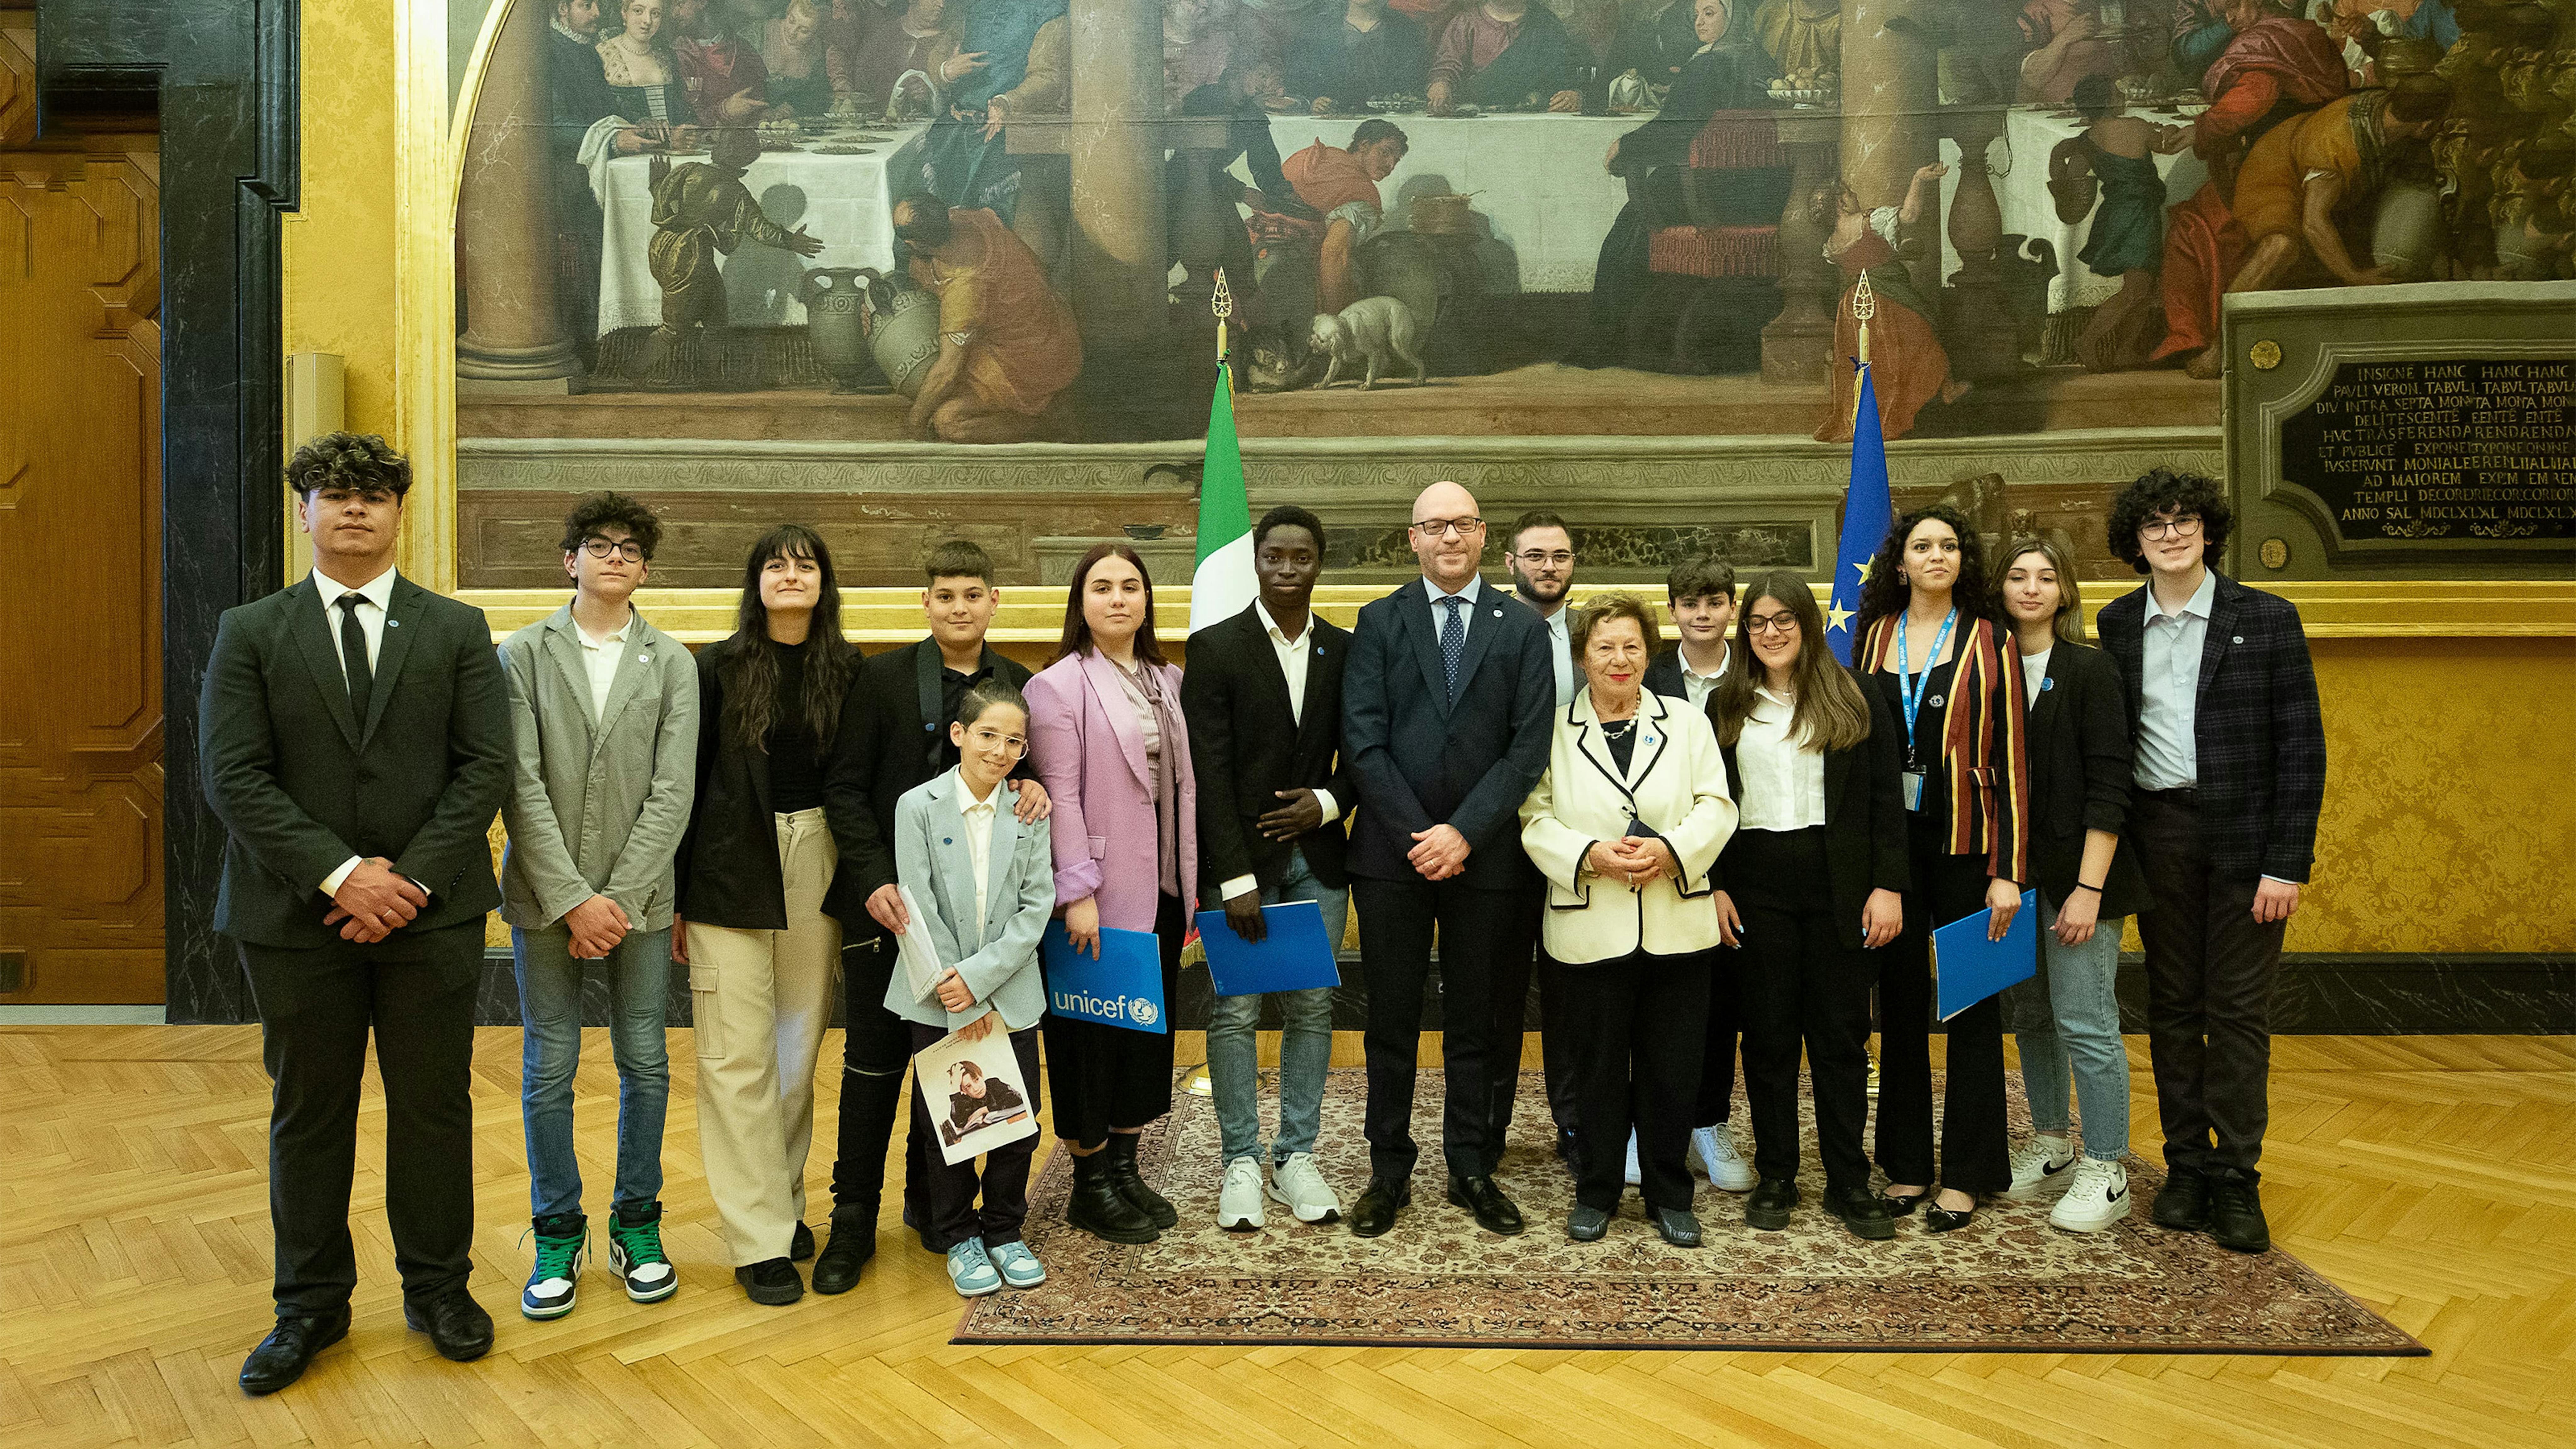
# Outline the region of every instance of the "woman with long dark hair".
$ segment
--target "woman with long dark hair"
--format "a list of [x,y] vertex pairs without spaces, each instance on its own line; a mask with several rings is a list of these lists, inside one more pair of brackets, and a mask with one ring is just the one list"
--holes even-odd
[[[1027,685],[1033,765],[1053,804],[1052,833],[1057,902],[1073,947],[1097,956],[1103,928],[1153,932],[1159,939],[1165,1003],[1176,990],[1179,953],[1192,917],[1198,873],[1194,775],[1180,701],[1181,670],[1164,659],[1156,638],[1152,585],[1141,559],[1126,544],[1100,544],[1084,555],[1071,582],[1058,658]],[[1056,1133],[1073,1153],[1075,1184],[1066,1212],[1069,1224],[1113,1243],[1149,1243],[1178,1221],[1174,1207],[1141,1178],[1137,1140],[1146,1125],[1169,1112],[1173,1061],[1170,1034],[1133,1031],[1051,1011],[1042,1021]]]
[[839,593],[828,548],[812,530],[789,523],[764,534],[748,555],[736,630],[697,658],[701,706],[695,814],[678,859],[681,920],[674,923],[675,958],[688,965],[694,1012],[699,1130],[706,1171],[738,1282],[756,1303],[790,1304],[804,1291],[794,1260],[812,1255],[814,1239],[804,1222],[804,1167],[812,1133],[813,1076],[830,1009],[844,923],[861,921],[865,907],[855,883],[837,870],[844,841],[866,810],[846,803],[865,773],[839,724],[858,673],[859,652],[841,636]]
[[1776,570],[1749,580],[1741,610],[1734,667],[1718,685],[1708,708],[1741,817],[1712,877],[1721,935],[1745,954],[1736,977],[1758,1181],[1746,1203],[1746,1224],[1760,1231],[1784,1230],[1799,1199],[1798,1071],[1802,1048],[1812,1077],[1819,1149],[1826,1175],[1822,1205],[1858,1238],[1887,1240],[1895,1232],[1887,1202],[1871,1191],[1863,1135],[1867,1114],[1868,997],[1877,975],[1876,949],[1898,937],[1911,878],[1900,782],[1902,738],[1888,706],[1835,659],[1809,584],[1797,573]]
[[1882,1084],[1876,1145],[1892,1212],[1904,1216],[1931,1197],[1925,1220],[1935,1233],[1967,1227],[1979,1196],[2009,1188],[1999,999],[1990,996],[1947,1021],[1947,1086],[1937,1174],[1934,1154],[1929,1036],[1933,1008],[1931,931],[1984,908],[1991,938],[2001,939],[2020,904],[2021,883],[2029,878],[2027,712],[2018,652],[1997,615],[1978,533],[1960,510],[1938,503],[1898,517],[1872,564],[1858,616],[1857,668],[1892,710],[1906,746],[1900,782],[1907,817],[1912,888],[1903,899],[1903,930],[1881,957]]

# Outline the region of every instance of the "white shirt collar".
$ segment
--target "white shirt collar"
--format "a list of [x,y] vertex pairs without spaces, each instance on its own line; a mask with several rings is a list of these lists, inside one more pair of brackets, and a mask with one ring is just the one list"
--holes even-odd
[[585,36],[565,25],[560,18],[554,18],[548,23],[554,32],[566,38],[587,46],[595,46],[601,38],[596,34]]
[[2204,567],[2204,575],[2200,585],[2180,609],[2169,613],[2159,603],[2150,584],[2150,616],[2169,620],[2178,619],[2184,616],[2195,616],[2205,621],[2211,617],[2214,605],[2216,573]]
[[617,629],[606,635],[595,638],[580,625],[576,617],[571,620],[576,637],[585,647],[597,649],[617,647],[625,642],[632,630],[636,616],[631,606],[625,621]]
[[964,779],[961,767],[952,766],[949,772],[952,782],[952,798],[956,801],[961,814],[980,813],[989,815],[995,811],[997,798],[1002,787],[997,783],[992,792],[980,800],[976,799],[971,786]]
[[1786,720],[1794,710],[1793,702],[1777,694],[1765,683],[1754,687],[1755,701],[1750,711],[1753,715],[1769,720]]
[[1255,599],[1254,606],[1258,619],[1275,644],[1291,648],[1302,647],[1312,638],[1315,626],[1315,619],[1310,609],[1305,629],[1293,640],[1288,639],[1283,630],[1262,601]]
[[1706,680],[1715,680],[1723,677],[1731,663],[1731,642],[1721,639],[1721,657],[1717,668],[1710,673],[1702,674],[1692,668],[1685,653],[1676,644],[1675,659],[1678,668],[1686,676]]
[[[372,580],[354,590],[381,611],[389,611],[389,600],[398,572],[390,566]],[[320,573],[317,568],[310,576],[318,594],[326,608],[336,608],[340,598],[351,590],[346,586]]]
[[1454,594],[1442,590],[1429,576],[1425,575],[1422,580],[1427,596],[1436,606],[1443,598],[1456,597],[1463,599],[1471,608],[1479,602],[1482,583],[1481,575],[1471,575],[1470,580]]

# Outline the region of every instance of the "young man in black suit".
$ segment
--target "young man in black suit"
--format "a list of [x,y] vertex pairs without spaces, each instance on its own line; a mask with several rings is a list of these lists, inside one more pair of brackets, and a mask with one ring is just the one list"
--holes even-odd
[[2233,516],[2223,492],[2208,478],[2158,468],[2135,481],[2115,501],[2108,520],[2109,547],[2150,581],[2102,609],[2097,630],[2126,681],[2136,784],[2126,835],[2147,878],[2154,906],[2139,917],[2149,986],[2148,1029],[2169,1173],[2150,1210],[2159,1227],[2209,1233],[2222,1247],[2256,1253],[2270,1246],[2255,1168],[2268,1120],[2269,1002],[2286,926],[2310,873],[2326,775],[2325,742],[2311,658],[2295,606],[2216,573],[2206,556],[2225,543]]
[[1471,493],[1454,482],[1440,482],[1414,500],[1410,537],[1424,575],[1361,610],[1344,681],[1344,748],[1361,793],[1349,859],[1368,982],[1368,1134],[1373,1177],[1351,1216],[1354,1234],[1380,1236],[1410,1199],[1409,1179],[1419,1151],[1410,1133],[1418,1041],[1435,925],[1440,942],[1446,1094],[1443,1125],[1449,1201],[1470,1209],[1480,1227],[1506,1235],[1523,1231],[1523,1216],[1493,1180],[1504,1146],[1492,1130],[1494,996],[1511,945],[1527,950],[1517,903],[1539,880],[1520,845],[1517,811],[1548,766],[1555,684],[1545,625],[1528,606],[1482,584],[1477,571],[1488,532]]
[[[1317,901],[1328,940],[1339,945],[1348,917],[1345,810],[1358,793],[1341,750],[1342,687],[1351,635],[1312,613],[1312,594],[1321,570],[1324,529],[1312,512],[1289,504],[1267,512],[1252,534],[1259,596],[1247,609],[1193,634],[1181,694],[1196,777],[1201,901],[1221,901],[1231,927],[1248,941],[1265,939],[1264,904]],[[1224,1173],[1218,1206],[1219,1226],[1240,1232],[1262,1228],[1264,1193],[1305,1223],[1331,1222],[1341,1210],[1313,1155],[1332,1044],[1332,987],[1276,992],[1282,1011],[1278,1135],[1263,1152],[1255,1039],[1262,994],[1218,996],[1207,1035],[1208,1067],[1220,1128]]]
[[[843,958],[848,1019],[834,1171],[831,1233],[811,1275],[815,1292],[836,1295],[854,1286],[874,1249],[886,1158],[896,1121],[904,1109],[903,1079],[912,1051],[909,1024],[881,1006],[898,957],[891,933],[908,924],[897,888],[893,821],[900,796],[957,765],[959,752],[946,728],[968,688],[996,676],[1024,689],[1032,672],[990,648],[985,638],[1001,599],[989,555],[972,541],[954,540],[936,546],[925,561],[924,603],[930,637],[866,659],[854,699],[860,707],[842,726],[858,729],[857,754],[871,762],[856,856],[842,866],[858,873],[875,931],[848,941]],[[935,1144],[907,1143],[903,1221],[917,1230],[925,1222],[926,1166],[938,1166]],[[1046,817],[1048,800],[1023,761],[1015,780],[1015,813],[1023,822]]]
[[486,914],[500,902],[486,835],[507,791],[514,753],[505,682],[483,613],[397,577],[392,564],[410,467],[379,438],[334,432],[303,446],[287,466],[301,525],[313,538],[315,568],[306,581],[224,613],[199,702],[204,791],[229,834],[214,927],[237,941],[263,1022],[264,1062],[274,1082],[269,1154],[278,1325],[246,1359],[239,1380],[247,1393],[269,1394],[295,1381],[319,1351],[346,1335],[357,1267],[347,1222],[366,1047],[372,1027],[385,1096],[387,1209],[403,1281],[405,1321],[452,1361],[474,1360],[490,1347],[493,1321],[466,1292],[473,1221],[470,1056]]

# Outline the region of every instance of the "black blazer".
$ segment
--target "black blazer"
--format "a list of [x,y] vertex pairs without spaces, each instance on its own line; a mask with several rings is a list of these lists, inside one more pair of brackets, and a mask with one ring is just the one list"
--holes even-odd
[[[2061,905],[2076,885],[2088,829],[2119,833],[2125,821],[2133,776],[2133,758],[2121,671],[2108,654],[2097,648],[2060,640],[2052,647],[2042,691],[2029,712],[2033,883]],[[2105,920],[2141,912],[2152,903],[2132,851],[2124,845],[2115,855],[2102,886],[2098,915]]]
[[[1343,888],[1350,813],[1358,802],[1355,777],[1341,757],[1343,683],[1352,634],[1310,613],[1311,639],[1301,712],[1292,712],[1284,672],[1255,606],[1193,635],[1180,689],[1195,773],[1202,902],[1218,901],[1222,883],[1250,873],[1266,888],[1276,885],[1293,849],[1302,850],[1309,868],[1326,887]],[[1274,791],[1301,788],[1329,790],[1343,814],[1293,841],[1273,841],[1260,834],[1258,818],[1281,805]]]
[[[1657,654],[1650,662],[1643,679],[1643,687],[1648,691],[1668,697],[1688,701],[1688,687],[1683,675],[1679,646],[1675,645]],[[1730,672],[1736,666],[1730,655],[1727,667]],[[1711,719],[1714,726],[1715,720],[1713,713]],[[1714,693],[1709,698],[1713,704]]]
[[[770,806],[769,756],[740,740],[725,715],[721,669],[733,641],[706,646],[696,657],[701,703],[694,812],[675,861],[680,914],[688,921],[745,930],[780,930],[788,927],[774,813]],[[871,928],[856,873],[846,868],[858,848],[856,822],[867,818],[862,790],[867,762],[857,749],[862,731],[849,728],[854,713],[862,708],[865,669],[853,672],[834,739],[820,745],[825,812],[840,860],[822,907],[852,933]]]
[[[1826,855],[1832,911],[1846,945],[1857,948],[1863,944],[1862,914],[1871,891],[1882,889],[1903,893],[1911,889],[1908,837],[1901,779],[1904,751],[1901,729],[1881,693],[1855,678],[1871,709],[1871,733],[1861,744],[1825,753]],[[1722,854],[1711,879],[1718,889],[1737,892],[1750,883],[1729,884],[1729,869],[1742,866],[1744,842],[1754,832],[1739,828]],[[1741,778],[1735,745],[1722,746],[1730,794],[1741,804]],[[1718,726],[1715,694],[1709,701],[1712,727]]]
[[1460,831],[1472,848],[1459,882],[1476,890],[1531,888],[1540,879],[1520,846],[1517,809],[1549,766],[1556,681],[1547,627],[1534,610],[1489,583],[1482,584],[1465,640],[1457,700],[1450,701],[1434,612],[1421,578],[1362,608],[1344,677],[1343,750],[1359,785],[1362,807],[1353,826],[1348,873],[1367,878],[1403,881],[1420,879],[1407,857],[1413,834],[1445,821]]
[[[2201,830],[2213,869],[2235,878],[2264,875],[2302,884],[2310,875],[2326,777],[2326,750],[2318,695],[2306,638],[2295,605],[2213,573],[2216,585],[2199,674],[2194,720]],[[2124,679],[2132,740],[2140,719],[2143,636],[2149,589],[2145,585],[2103,607],[2096,624],[2105,650],[2116,662]]]
[[[860,901],[898,879],[894,847],[896,806],[902,795],[944,772],[948,739],[942,683],[943,660],[936,640],[926,639],[866,658],[842,731],[863,767],[854,786],[856,808],[841,860],[841,872],[854,879]],[[985,645],[981,663],[1015,688],[1025,690],[1032,671]],[[848,922],[851,944],[892,939],[863,909],[860,921]],[[1014,778],[1035,778],[1026,755],[1012,773]]]
[[505,681],[483,612],[398,577],[390,595],[366,720],[354,717],[331,619],[310,576],[289,588],[224,612],[200,698],[201,776],[208,803],[229,832],[214,928],[244,943],[288,949],[318,948],[340,940],[319,884],[352,856],[390,858],[395,870],[430,890],[429,906],[391,939],[475,921],[499,904],[487,832],[508,789],[515,758]]

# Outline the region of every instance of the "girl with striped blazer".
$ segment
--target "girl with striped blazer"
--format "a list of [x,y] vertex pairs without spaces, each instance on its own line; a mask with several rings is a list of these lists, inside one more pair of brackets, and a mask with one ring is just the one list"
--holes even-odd
[[1997,614],[1977,531],[1959,510],[1937,503],[1899,517],[1871,566],[1858,618],[1857,670],[1884,696],[1902,732],[1911,878],[1901,935],[1882,952],[1880,990],[1882,1082],[1875,1150],[1892,1212],[1903,1216],[1930,1199],[1924,1217],[1933,1232],[1950,1232],[1968,1225],[1979,1196],[2010,1187],[1999,999],[1983,1000],[1947,1022],[1947,1088],[1936,1172],[1929,1047],[1933,1002],[1931,930],[1985,908],[1994,939],[2007,931],[2030,873],[2027,708],[2017,649]]

